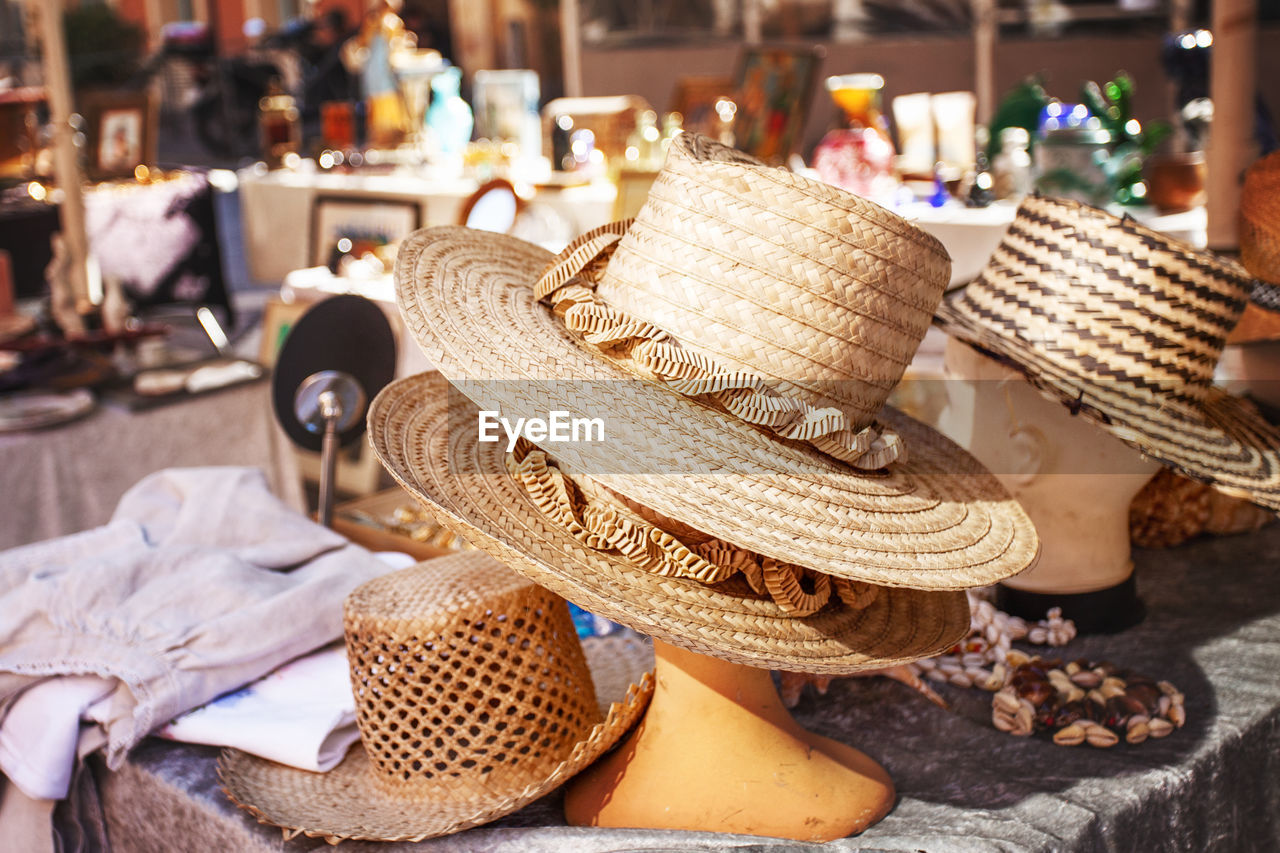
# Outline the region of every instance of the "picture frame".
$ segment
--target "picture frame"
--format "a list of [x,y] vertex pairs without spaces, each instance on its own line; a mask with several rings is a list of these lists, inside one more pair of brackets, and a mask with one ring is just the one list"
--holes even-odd
[[740,53],[735,79],[735,97],[737,108],[734,124],[735,147],[770,165],[783,165],[794,151],[802,135],[825,52],[820,46],[766,45],[746,46]]
[[[311,266],[330,266],[336,250],[359,258],[366,252],[376,252],[381,247],[404,239],[421,226],[422,212],[420,203],[414,199],[392,199],[376,196],[319,195],[314,198],[311,210],[309,259]],[[344,237],[352,243],[343,251],[337,246]]]
[[274,366],[281,347],[290,330],[311,304],[304,302],[286,302],[275,296],[266,301],[264,306],[259,345],[258,362],[265,367],[270,368]]
[[148,92],[105,92],[89,91],[78,95],[78,106],[85,123],[86,174],[92,180],[101,181],[134,176],[136,168],[155,163],[157,126],[154,104]]
[[473,74],[472,99],[477,137],[499,142],[516,142],[523,157],[536,157],[542,155],[542,128],[539,108],[540,96],[540,79],[537,71],[525,69],[500,69],[496,70],[478,70]]
[[715,106],[717,101],[722,98],[732,99],[736,88],[734,78],[723,75],[689,75],[678,78],[671,98],[670,110],[682,114],[682,126],[686,131],[695,132],[715,138],[718,134],[720,119]]
[[619,173],[615,182],[617,191],[611,217],[614,222],[636,217],[643,206],[650,190],[658,175],[656,171],[623,168]]

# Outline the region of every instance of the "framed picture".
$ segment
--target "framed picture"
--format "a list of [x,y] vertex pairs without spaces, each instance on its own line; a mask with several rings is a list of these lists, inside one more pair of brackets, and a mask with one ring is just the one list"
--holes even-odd
[[658,173],[654,171],[626,169],[620,171],[616,180],[617,194],[612,211],[611,220],[618,221],[635,217],[643,206],[647,198],[649,191],[657,177]]
[[312,266],[330,266],[335,254],[350,254],[358,258],[367,252],[377,253],[381,247],[404,239],[420,227],[422,212],[419,202],[413,199],[393,199],[345,195],[333,196],[320,195],[314,199],[311,214],[310,262]]
[[717,138],[719,134],[720,119],[716,109],[716,102],[723,98],[734,99],[735,84],[733,78],[725,76],[683,76],[678,79],[671,99],[670,110],[680,113],[683,119],[682,127],[686,130]]
[[498,70],[477,70],[474,75],[472,90],[472,101],[475,117],[477,138],[519,143],[522,156],[536,157],[542,154],[542,127],[539,109],[540,83],[537,71],[520,69],[502,69]]
[[820,46],[775,46],[761,45],[744,48],[740,56],[735,82],[737,110],[734,125],[735,145],[739,149],[771,165],[783,165],[794,149],[803,131],[824,53]]
[[262,322],[262,330],[259,345],[258,361],[265,367],[273,367],[280,349],[290,330],[310,305],[306,302],[285,302],[278,298],[271,298],[265,303]]
[[90,92],[80,95],[79,108],[85,121],[87,173],[92,180],[104,180],[132,176],[137,167],[154,163],[156,158],[156,122],[148,92]]

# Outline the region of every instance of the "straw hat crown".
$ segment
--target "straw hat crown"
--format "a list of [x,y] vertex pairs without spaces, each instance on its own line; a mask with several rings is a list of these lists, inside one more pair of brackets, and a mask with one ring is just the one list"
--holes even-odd
[[1024,341],[1050,361],[1089,381],[1122,384],[1140,391],[1201,400],[1208,391],[1227,336],[1240,317],[1248,297],[1250,281],[1247,271],[1232,261],[1195,250],[1133,221],[1070,200],[1030,196],[1023,202],[1012,226],[979,277],[947,305],[944,315],[962,318],[1012,339]]
[[833,406],[844,412],[854,430],[870,425],[919,347],[949,278],[950,258],[939,242],[895,215],[863,199],[759,162],[701,136],[685,133],[672,142],[666,164],[650,190],[646,204],[619,242],[600,277],[595,292],[612,308],[671,334],[683,349],[706,356],[720,368],[761,377],[774,388],[818,408]]
[[429,796],[448,789],[454,798],[477,799],[490,789],[493,770],[501,768],[505,786],[516,788],[542,780],[601,719],[591,676],[564,601],[513,572],[497,569],[488,559],[476,558],[477,570],[464,566],[442,567],[424,584],[423,570],[393,573],[362,585],[349,596],[344,607],[344,627],[361,739],[375,771],[374,781],[386,793],[402,796]]

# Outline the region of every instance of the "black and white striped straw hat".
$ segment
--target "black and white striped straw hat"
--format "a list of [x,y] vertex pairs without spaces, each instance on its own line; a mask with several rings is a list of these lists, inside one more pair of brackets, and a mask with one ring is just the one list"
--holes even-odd
[[1211,384],[1227,336],[1240,317],[1249,298],[1252,279],[1241,265],[1184,244],[1132,221],[1068,199],[1033,197],[1024,200],[1010,229],[977,280],[943,300],[935,321],[949,334],[1022,373],[1042,391],[1144,453],[1190,477],[1273,509],[1280,509],[1280,433],[1249,406]]

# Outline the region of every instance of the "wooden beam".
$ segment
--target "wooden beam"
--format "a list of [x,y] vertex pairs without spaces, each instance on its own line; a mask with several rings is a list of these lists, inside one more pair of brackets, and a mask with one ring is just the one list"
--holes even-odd
[[977,122],[981,125],[988,125],[996,110],[995,71],[995,47],[998,31],[995,0],[972,0],[973,34],[975,55],[974,88],[977,106]]
[[1207,185],[1208,243],[1211,248],[1233,249],[1238,246],[1238,221],[1241,175],[1258,154],[1253,136],[1256,92],[1257,0],[1216,0],[1212,5],[1211,29],[1213,41],[1210,63],[1210,95],[1215,109],[1206,153],[1207,167]]
[[577,0],[560,0],[561,37],[565,96],[581,96],[583,92],[581,49],[580,12]]
[[71,121],[74,105],[68,57],[62,24],[64,0],[27,0],[39,22],[45,91],[50,111],[50,123],[53,139],[53,169],[55,182],[62,195],[59,207],[61,229],[69,260],[68,270],[77,313],[84,315],[92,309],[87,276],[88,247],[85,226],[85,211],[82,191],[83,177]]

